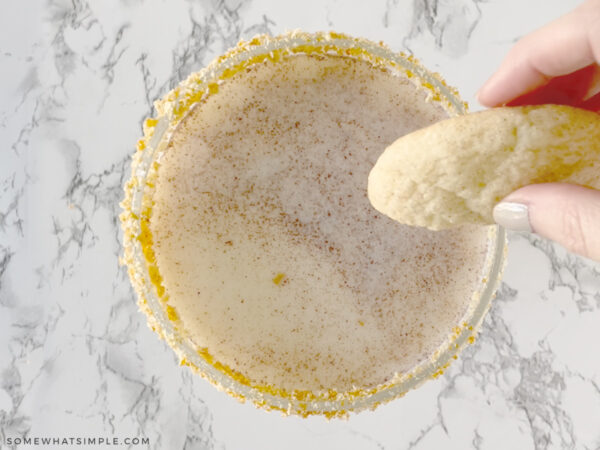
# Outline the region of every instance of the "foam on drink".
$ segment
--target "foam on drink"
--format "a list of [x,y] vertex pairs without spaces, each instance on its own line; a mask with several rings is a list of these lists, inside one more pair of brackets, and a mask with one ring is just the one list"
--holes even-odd
[[257,64],[227,80],[181,122],[160,162],[150,226],[154,239],[154,249],[170,305],[175,308],[188,335],[199,348],[206,348],[216,360],[243,374],[254,383],[286,389],[343,391],[377,386],[429,357],[447,338],[462,317],[479,285],[488,243],[486,228],[465,228],[442,232],[404,226],[374,211],[367,198],[367,176],[382,150],[402,135],[448,116],[441,106],[425,101],[425,94],[407,80],[368,63],[346,57],[296,55],[280,61]]

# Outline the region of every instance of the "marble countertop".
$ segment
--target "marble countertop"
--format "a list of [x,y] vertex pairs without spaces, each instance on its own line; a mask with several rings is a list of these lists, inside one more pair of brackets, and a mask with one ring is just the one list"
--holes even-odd
[[291,2],[270,0],[140,1],[33,0],[26,2],[4,2],[0,19],[0,193],[0,447],[9,449],[18,437],[65,437],[146,438],[150,441],[130,448],[183,449],[490,449],[599,449],[600,441],[600,266],[572,255],[557,246],[531,235],[511,234],[507,267],[503,283],[476,343],[468,348],[443,376],[378,409],[351,416],[348,420],[304,419],[261,411],[226,396],[179,364],[173,352],[146,326],[123,266],[119,264],[121,241],[118,217],[123,185],[143,119],[151,113],[153,101],[238,41],[258,33],[276,34],[289,29],[335,30],[387,43],[394,50],[414,53],[428,68],[440,72],[477,110],[474,94],[517,38],[572,9],[578,2],[570,0],[373,0],[369,2],[336,0]]

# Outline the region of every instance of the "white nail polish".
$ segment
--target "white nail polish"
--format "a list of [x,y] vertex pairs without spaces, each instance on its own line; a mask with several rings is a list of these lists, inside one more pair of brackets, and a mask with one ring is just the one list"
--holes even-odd
[[529,219],[528,208],[526,204],[507,202],[501,202],[494,207],[493,212],[494,221],[500,225],[510,230],[517,231],[523,231],[532,232],[532,230]]

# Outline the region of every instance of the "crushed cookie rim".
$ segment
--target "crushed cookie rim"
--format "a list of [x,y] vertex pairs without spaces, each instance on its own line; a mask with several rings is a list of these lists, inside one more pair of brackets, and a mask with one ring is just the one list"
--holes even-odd
[[131,177],[126,183],[120,218],[123,232],[124,258],[132,284],[137,294],[139,309],[147,315],[148,324],[176,352],[182,364],[190,367],[215,386],[242,401],[249,400],[259,407],[303,416],[322,415],[330,418],[347,416],[349,412],[371,409],[401,396],[430,379],[440,376],[467,343],[472,343],[498,287],[506,260],[506,233],[501,227],[493,226],[488,228],[488,248],[480,289],[474,293],[466,313],[450,335],[431,356],[407,373],[397,374],[388,382],[371,389],[359,389],[343,392],[329,390],[317,392],[307,391],[288,391],[272,386],[255,384],[242,374],[219,362],[204,348],[198,348],[186,337],[176,310],[168,304],[168,295],[162,285],[162,279],[156,263],[149,224],[153,204],[152,195],[159,166],[160,155],[165,151],[173,133],[192,107],[218,92],[220,83],[250,66],[265,62],[275,63],[281,59],[296,54],[309,54],[352,57],[405,76],[419,89],[425,90],[429,101],[440,103],[450,116],[467,113],[467,104],[461,100],[456,90],[448,86],[438,74],[427,71],[413,56],[393,52],[383,44],[332,32],[309,33],[295,31],[274,37],[261,35],[239,43],[223,55],[216,58],[205,68],[191,75],[154,104],[157,115],[144,121],[144,137],[138,141],[137,151],[133,156]]

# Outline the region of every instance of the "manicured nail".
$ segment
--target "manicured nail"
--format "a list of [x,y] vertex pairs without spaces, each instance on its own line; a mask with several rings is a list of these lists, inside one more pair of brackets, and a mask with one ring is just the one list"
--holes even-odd
[[528,207],[524,204],[508,202],[501,202],[494,207],[493,212],[493,218],[498,224],[510,230],[517,231],[524,231],[531,232],[532,230],[529,220]]

